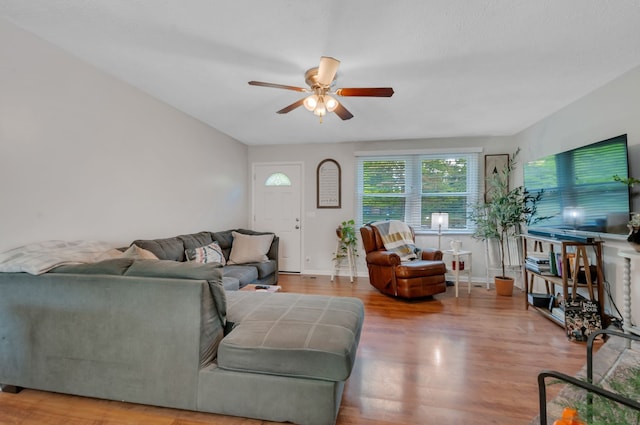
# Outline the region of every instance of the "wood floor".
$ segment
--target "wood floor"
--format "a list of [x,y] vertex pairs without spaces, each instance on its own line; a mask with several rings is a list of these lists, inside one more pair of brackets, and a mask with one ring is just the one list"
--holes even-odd
[[[354,370],[346,385],[337,423],[341,425],[440,424],[484,425],[489,424],[528,424],[538,411],[537,375],[540,370],[550,368],[573,374],[585,364],[585,345],[566,340],[561,328],[534,312],[524,310],[524,294],[517,289],[512,297],[500,297],[482,287],[473,287],[469,296],[464,288],[456,300],[452,288],[430,300],[405,302],[381,295],[362,278],[351,284],[347,278],[339,278],[333,283],[326,277],[283,275],[280,282],[284,291],[317,294],[330,294],[359,297],[365,304],[366,318]],[[0,424],[43,425],[198,425],[206,424],[245,425],[273,424],[270,422],[130,404],[49,393],[27,389],[18,394],[0,393]]]

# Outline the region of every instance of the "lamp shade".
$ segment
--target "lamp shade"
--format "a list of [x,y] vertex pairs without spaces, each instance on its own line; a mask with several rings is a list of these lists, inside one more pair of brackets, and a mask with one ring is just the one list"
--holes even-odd
[[326,95],[324,96],[323,97],[324,103],[328,112],[332,112],[337,108],[338,104],[338,102],[333,97]]
[[313,94],[304,99],[303,104],[306,109],[313,112],[317,105],[318,101],[318,96],[314,94]]
[[444,230],[448,229],[448,225],[449,217],[448,213],[432,213],[431,218],[431,228],[433,229],[440,230]]

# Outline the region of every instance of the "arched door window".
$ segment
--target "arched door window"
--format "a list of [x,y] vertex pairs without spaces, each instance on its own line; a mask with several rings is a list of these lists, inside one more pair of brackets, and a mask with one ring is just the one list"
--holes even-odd
[[279,172],[277,172],[272,174],[267,178],[265,182],[265,186],[291,186],[291,182],[289,178],[286,174]]

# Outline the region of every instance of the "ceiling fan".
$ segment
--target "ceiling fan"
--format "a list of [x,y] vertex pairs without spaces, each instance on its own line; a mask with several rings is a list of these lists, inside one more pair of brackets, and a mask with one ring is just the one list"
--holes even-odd
[[343,88],[333,89],[336,78],[336,74],[340,61],[331,57],[322,56],[318,67],[312,68],[305,72],[305,81],[311,88],[307,88],[256,81],[249,81],[249,85],[277,88],[308,93],[312,94],[293,103],[278,111],[279,114],[285,114],[301,106],[319,116],[321,122],[327,112],[334,112],[343,120],[351,119],[353,115],[339,102],[330,95],[346,96],[391,97],[394,92],[391,87],[375,88]]

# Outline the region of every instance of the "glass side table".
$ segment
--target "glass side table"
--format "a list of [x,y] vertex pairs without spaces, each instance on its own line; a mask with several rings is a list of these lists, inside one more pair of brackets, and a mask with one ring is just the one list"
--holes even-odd
[[[464,250],[455,251],[451,250],[443,250],[443,256],[451,256],[452,258],[451,269],[455,279],[455,296],[458,297],[459,289],[459,282],[460,274],[466,274],[467,280],[468,292],[470,295],[471,289],[471,281],[472,259],[472,252]],[[460,267],[463,263],[464,268]]]

